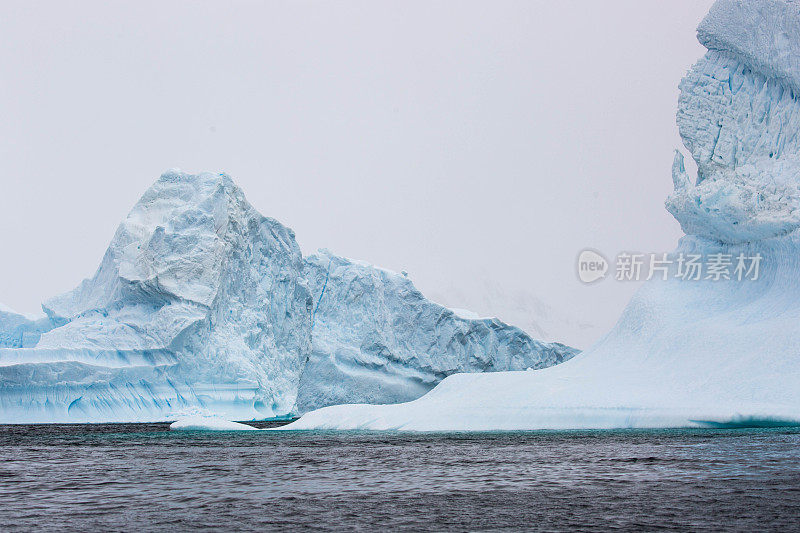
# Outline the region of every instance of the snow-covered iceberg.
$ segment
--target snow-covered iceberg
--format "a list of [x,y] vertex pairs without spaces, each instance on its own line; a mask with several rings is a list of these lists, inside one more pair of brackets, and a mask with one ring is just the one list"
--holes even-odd
[[394,402],[417,398],[453,372],[503,370],[548,366],[572,357],[577,351],[563,345],[538,343],[521,331],[495,320],[465,320],[423,298],[406,278],[327,254],[304,260],[291,230],[256,211],[246,200],[241,190],[225,174],[190,174],[170,170],[147,191],[118,228],[96,274],[70,292],[44,303],[45,318],[27,317],[0,308],[0,423],[80,422],[173,420],[198,413],[238,420],[263,419],[288,415],[339,401]]
[[[666,203],[687,234],[672,255],[667,280],[655,277],[636,294],[612,331],[594,346],[566,363],[539,371],[450,376],[423,398],[404,404],[381,406],[335,406],[308,413],[286,429],[348,428],[427,430],[484,430],[710,426],[800,423],[800,100],[800,3],[795,0],[718,0],[698,29],[699,39],[709,50],[682,81],[677,120],[681,136],[699,168],[696,182],[691,181],[678,154],[673,167],[675,190]],[[745,279],[687,279],[679,275],[680,259],[689,255],[760,258],[760,272]]]

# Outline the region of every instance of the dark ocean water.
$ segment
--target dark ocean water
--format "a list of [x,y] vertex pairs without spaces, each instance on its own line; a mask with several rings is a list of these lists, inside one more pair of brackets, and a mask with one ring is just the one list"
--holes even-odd
[[304,433],[258,432],[230,433],[170,432],[166,424],[0,426],[0,527],[3,531],[26,530],[134,531],[235,530],[544,530],[674,529],[679,530],[796,530],[800,525],[800,428],[655,431],[499,433],[493,434]]

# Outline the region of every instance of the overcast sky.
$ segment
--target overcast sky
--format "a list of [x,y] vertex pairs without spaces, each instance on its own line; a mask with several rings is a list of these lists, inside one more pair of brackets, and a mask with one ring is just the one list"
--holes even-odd
[[[611,327],[636,287],[608,279],[588,287],[577,280],[574,263],[580,250],[590,246],[612,257],[621,250],[670,251],[682,233],[662,204],[671,189],[672,150],[679,146],[675,117],[678,81],[703,52],[694,30],[712,1],[540,1],[516,2],[188,2],[51,2],[5,1],[0,4],[0,301],[20,311],[37,311],[42,300],[69,289],[93,274],[117,225],[147,187],[167,168],[230,173],[256,208],[292,227],[305,254],[324,246],[333,252],[408,273],[420,289],[458,308],[479,300],[489,285],[502,295],[531,294],[569,316],[587,317],[602,328]],[[482,312],[509,316],[504,297],[495,297]],[[580,345],[588,340],[566,328],[562,340]]]

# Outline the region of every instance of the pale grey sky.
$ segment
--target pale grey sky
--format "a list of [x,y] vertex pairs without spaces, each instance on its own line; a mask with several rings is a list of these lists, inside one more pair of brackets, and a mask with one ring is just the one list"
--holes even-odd
[[[524,321],[507,300],[514,295],[531,293],[566,316],[587,317],[602,329],[612,326],[636,286],[607,280],[592,286],[581,285],[574,272],[577,253],[588,246],[612,256],[621,250],[670,251],[682,233],[662,204],[671,187],[672,149],[680,145],[674,118],[680,77],[703,52],[694,30],[712,1],[537,1],[519,2],[265,2],[243,1],[76,2],[8,1],[0,3],[0,176],[0,302],[22,311],[38,311],[39,303],[93,274],[116,227],[145,189],[166,169],[225,171],[233,177],[256,208],[292,227],[305,254],[321,247],[409,274],[421,290],[459,308],[483,300],[481,312]],[[582,346],[590,342],[585,333],[554,327],[562,341]]]

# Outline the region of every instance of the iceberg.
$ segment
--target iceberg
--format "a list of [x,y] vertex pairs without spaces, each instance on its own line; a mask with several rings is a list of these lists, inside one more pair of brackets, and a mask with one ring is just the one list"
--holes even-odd
[[96,274],[70,292],[42,304],[53,328],[43,333],[34,347],[0,348],[0,419],[4,422],[77,422],[166,420],[199,406],[222,416],[247,419],[274,417],[291,411],[295,402],[301,362],[310,349],[310,294],[303,276],[303,260],[291,230],[255,211],[229,177],[223,174],[189,174],[170,170],[147,191],[118,228]]
[[420,397],[449,375],[464,372],[489,372],[543,368],[560,363],[574,356],[578,351],[558,343],[544,343],[533,339],[521,330],[493,318],[480,318],[461,309],[457,312],[427,300],[406,276],[359,261],[352,261],[324,250],[306,259],[306,276],[314,296],[315,305],[312,317],[312,350],[301,374],[298,399],[298,411],[303,412],[328,405],[351,403],[387,404],[408,401]]
[[417,398],[454,372],[506,370],[553,365],[574,356],[578,351],[562,345],[537,342],[518,329],[493,319],[468,320],[427,301],[404,276],[325,253],[304,259],[291,229],[255,211],[228,175],[211,173],[189,174],[176,170],[165,173],[150,187],[119,226],[95,275],[73,290],[43,303],[44,317],[28,317],[0,308],[0,423],[177,421],[198,411],[224,419],[249,420],[283,417],[340,402],[397,402]]
[[[671,256],[666,278],[654,277],[635,295],[612,330],[595,345],[565,363],[537,371],[452,375],[420,399],[397,405],[341,405],[312,411],[284,429],[510,430],[644,428],[800,424],[800,104],[800,4],[795,0],[718,0],[698,28],[699,41],[709,50],[681,81],[677,121],[682,139],[698,166],[697,180],[691,180],[678,151],[673,166],[674,191],[665,204],[687,233]],[[750,279],[724,278],[687,279],[678,272],[682,259],[692,254],[707,257],[760,257],[760,271]]]

